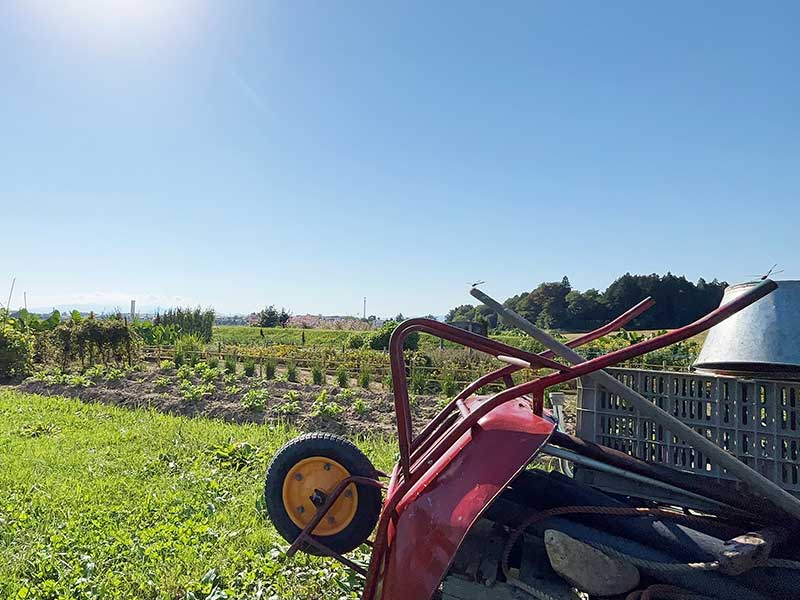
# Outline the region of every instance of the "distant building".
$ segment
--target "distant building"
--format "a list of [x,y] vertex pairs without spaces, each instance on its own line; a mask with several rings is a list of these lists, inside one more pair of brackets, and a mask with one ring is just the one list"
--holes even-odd
[[483,336],[488,336],[487,324],[481,322],[464,320],[459,320],[450,322],[449,325]]

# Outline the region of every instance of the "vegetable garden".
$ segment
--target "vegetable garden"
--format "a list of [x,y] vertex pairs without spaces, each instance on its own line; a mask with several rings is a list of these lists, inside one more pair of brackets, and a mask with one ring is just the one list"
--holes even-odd
[[[45,320],[21,311],[13,316],[0,314],[0,378],[17,386],[0,392],[0,540],[0,596],[12,598],[182,598],[186,599],[265,598],[341,599],[358,597],[358,583],[339,567],[305,556],[289,561],[282,557],[285,550],[259,505],[264,468],[275,449],[298,431],[328,431],[353,437],[387,468],[394,460],[395,446],[388,440],[395,429],[387,348],[393,324],[367,332],[225,326],[209,330],[207,317],[187,312],[154,322],[127,322],[124,318],[53,314]],[[410,341],[405,351],[413,420],[426,423],[462,386],[494,364],[482,356],[437,343],[424,335]],[[691,341],[641,361],[654,366],[689,366],[700,345]],[[595,342],[589,353],[624,347],[650,334],[624,332]],[[499,339],[530,350],[540,350],[534,341],[505,331]]]

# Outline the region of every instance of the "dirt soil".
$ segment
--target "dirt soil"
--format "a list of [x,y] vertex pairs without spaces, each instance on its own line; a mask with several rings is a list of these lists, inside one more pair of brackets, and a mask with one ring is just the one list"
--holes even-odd
[[[233,383],[242,389],[234,394],[225,390],[229,385],[220,378],[215,381],[213,393],[193,402],[183,398],[178,388],[178,378],[172,373],[167,386],[157,385],[156,380],[165,376],[152,366],[144,371],[130,373],[121,379],[111,382],[99,380],[89,387],[50,384],[30,378],[15,386],[19,391],[44,395],[72,397],[86,401],[126,407],[154,409],[169,414],[196,417],[205,417],[240,423],[268,423],[282,420],[292,424],[302,431],[325,431],[342,434],[377,433],[396,435],[395,413],[392,394],[353,387],[349,388],[351,396],[346,398],[342,388],[241,376]],[[411,403],[412,417],[417,431],[439,412],[442,399],[436,396],[413,396]],[[328,390],[327,401],[334,400],[345,409],[336,416],[318,417],[312,416],[312,404],[324,388]],[[267,398],[264,408],[248,408],[243,405],[242,399],[250,389],[265,390]],[[287,392],[295,390],[299,409],[296,414],[280,414],[279,407],[287,402]],[[367,408],[359,413],[355,411],[353,404],[360,398]]]

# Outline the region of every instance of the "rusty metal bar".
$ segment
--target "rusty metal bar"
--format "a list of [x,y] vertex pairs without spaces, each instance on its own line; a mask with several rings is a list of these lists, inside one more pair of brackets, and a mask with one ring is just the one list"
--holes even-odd
[[405,480],[410,480],[411,454],[414,438],[410,411],[408,405],[408,392],[403,351],[403,344],[406,336],[413,331],[418,331],[461,344],[496,357],[502,355],[522,360],[531,365],[552,369],[559,372],[567,370],[566,366],[552,360],[449,325],[428,319],[417,318],[404,321],[392,332],[389,348],[398,436],[401,472]]
[[[655,300],[651,297],[647,297],[636,305],[627,311],[605,325],[601,327],[576,338],[566,343],[566,346],[573,349],[600,338],[620,328],[637,317],[656,304]],[[557,354],[552,350],[547,350],[539,356],[552,357]]]
[[305,540],[305,542],[317,548],[325,555],[335,559],[355,571],[363,577],[367,579],[368,571],[345,556],[332,550],[312,537],[308,536]]
[[368,477],[358,476],[350,476],[340,482],[328,496],[323,504],[293,542],[287,551],[287,556],[291,557],[298,551],[303,543],[312,543],[314,546],[325,550],[329,555],[341,560],[342,556],[334,551],[324,546],[324,544],[313,539],[313,531],[338,498],[350,484],[363,485],[367,485],[385,489],[385,485],[379,481]]

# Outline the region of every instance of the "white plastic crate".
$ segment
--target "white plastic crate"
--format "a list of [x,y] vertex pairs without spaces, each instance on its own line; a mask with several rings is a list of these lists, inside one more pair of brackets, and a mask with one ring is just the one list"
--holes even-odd
[[[800,382],[744,379],[697,374],[621,368],[613,368],[609,373],[766,477],[793,494],[800,495]],[[718,479],[735,479],[694,449],[681,442],[661,426],[642,416],[622,398],[609,392],[588,377],[579,382],[577,433],[580,438],[622,451],[643,460]]]

